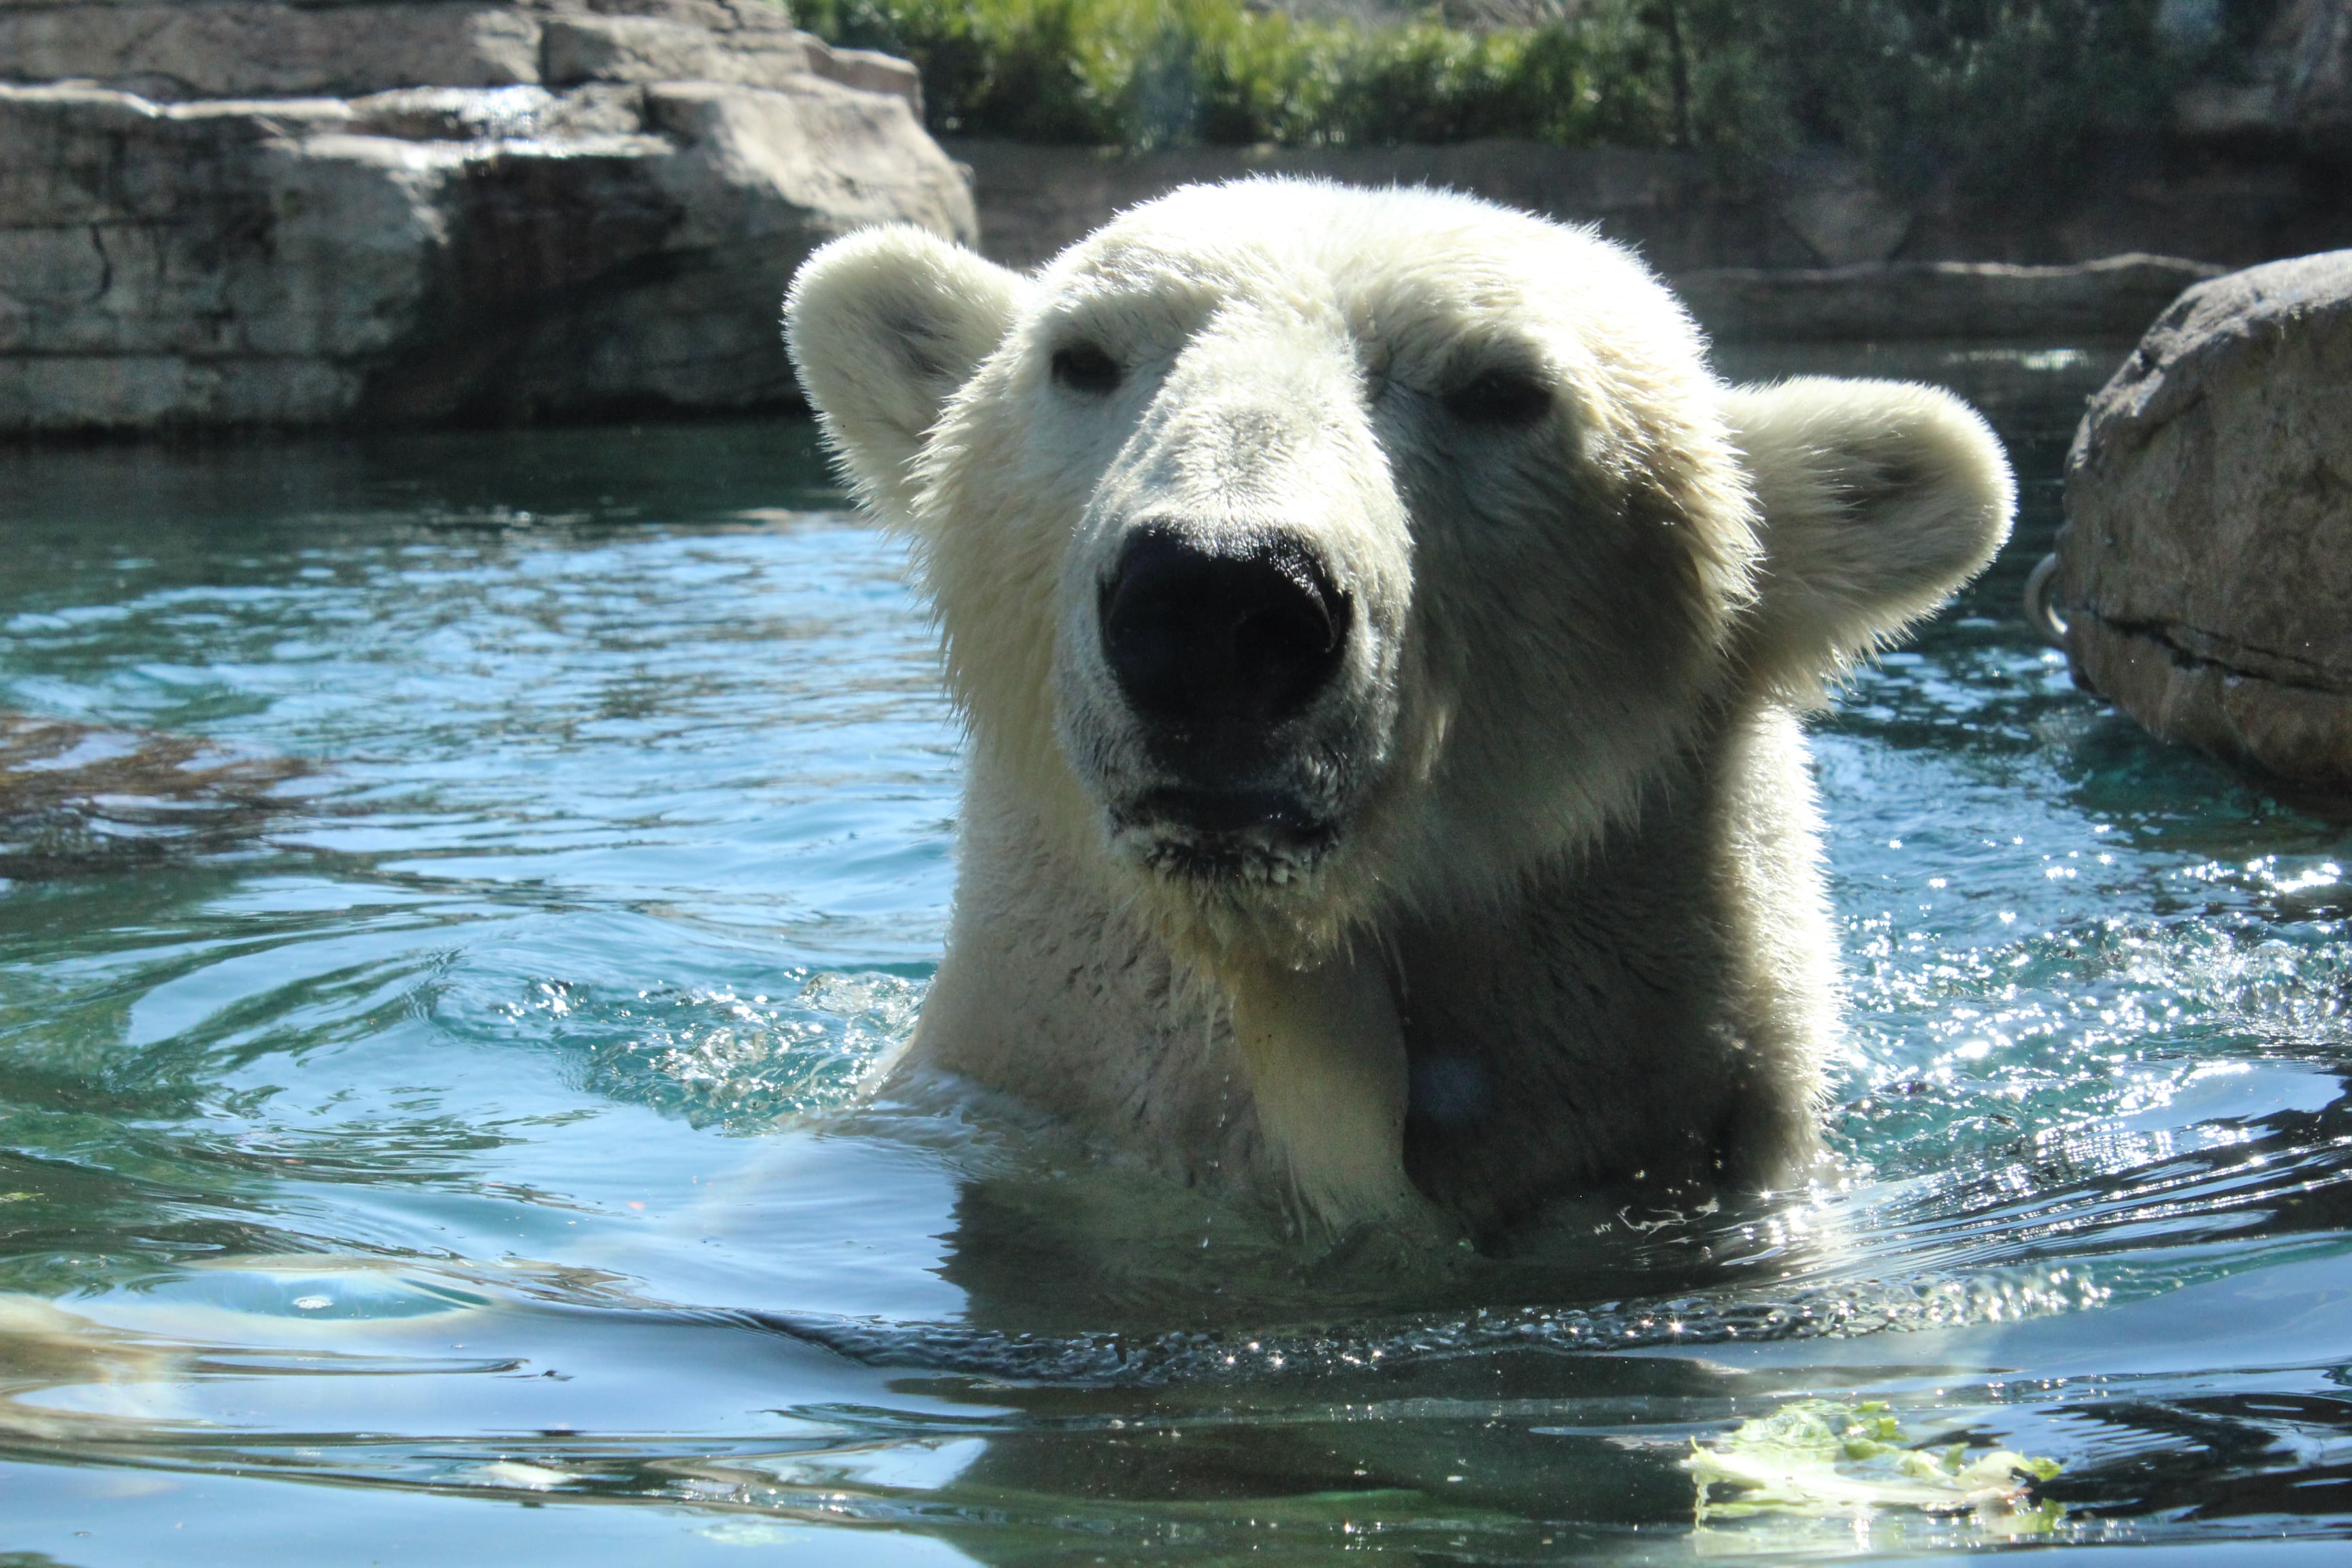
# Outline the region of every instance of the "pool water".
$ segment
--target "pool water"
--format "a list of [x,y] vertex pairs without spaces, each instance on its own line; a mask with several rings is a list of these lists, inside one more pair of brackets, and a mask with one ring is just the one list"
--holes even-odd
[[[1995,570],[1912,646],[1858,678],[1815,734],[1854,1001],[1831,1130],[1838,1169],[1809,1195],[1705,1215],[1610,1215],[1490,1259],[1301,1254],[1253,1221],[1094,1161],[1045,1129],[955,1108],[862,1107],[863,1075],[909,1028],[940,949],[951,882],[959,742],[898,547],[844,511],[803,423],[10,453],[0,461],[0,1564],[520,1563],[1321,1563],[1349,1552],[1427,1563],[1798,1561],[2011,1545],[2285,1565],[2352,1552],[2352,848],[2345,826],[2146,738],[2073,688],[2018,615],[2019,585],[2056,527],[2056,473],[2074,410],[2118,349],[2028,348],[1841,352],[1828,367],[1938,375],[1987,402],[2026,479],[2020,533]],[[1886,1400],[1914,1436],[2058,1459],[2034,1535],[1964,1513],[1696,1520],[1689,1448],[1806,1394]],[[1824,368],[1821,353],[1747,350],[1738,374]]]

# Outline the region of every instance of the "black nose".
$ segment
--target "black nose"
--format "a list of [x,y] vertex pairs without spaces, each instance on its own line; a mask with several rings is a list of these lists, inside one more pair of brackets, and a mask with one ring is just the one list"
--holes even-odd
[[1169,527],[1145,527],[1131,536],[1102,593],[1099,612],[1104,655],[1129,704],[1145,719],[1181,728],[1266,725],[1296,714],[1332,680],[1341,661],[1350,613],[1349,598],[1335,589],[1313,552],[1297,536],[1269,530],[1237,535],[1182,532]]

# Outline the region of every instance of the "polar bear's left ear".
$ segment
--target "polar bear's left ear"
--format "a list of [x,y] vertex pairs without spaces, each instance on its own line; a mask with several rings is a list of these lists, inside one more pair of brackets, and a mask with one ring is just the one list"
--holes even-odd
[[801,266],[785,298],[784,328],[787,349],[827,439],[865,498],[893,519],[904,519],[913,489],[909,468],[945,404],[1002,341],[1028,286],[1024,279],[916,227],[898,226],[860,231],[822,247]]
[[1726,404],[1735,440],[1746,458],[1762,519],[1763,565],[1756,611],[1741,645],[1751,675],[1771,689],[1801,701],[1820,699],[1821,683],[1929,612],[1987,563],[2008,535],[2014,509],[2014,482],[2001,446],[1981,416],[1951,394],[1919,384],[1811,378],[1733,389]]

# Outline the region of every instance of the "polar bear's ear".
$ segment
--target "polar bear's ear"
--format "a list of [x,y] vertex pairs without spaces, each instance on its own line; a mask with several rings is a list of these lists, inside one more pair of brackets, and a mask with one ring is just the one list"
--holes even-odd
[[890,516],[904,518],[911,492],[910,466],[946,402],[1003,340],[1027,285],[1023,278],[918,228],[898,225],[857,232],[819,248],[799,269],[785,298],[784,328],[787,349],[827,439],[862,494]]
[[2000,444],[1979,415],[1948,392],[1913,384],[1810,378],[1732,390],[1727,404],[1734,438],[1747,460],[1759,510],[1764,560],[1758,603],[1743,647],[1751,674],[1771,688],[1800,701],[1819,700],[1822,682],[1927,614],[1986,564],[2009,533],[2014,503],[2014,482]]

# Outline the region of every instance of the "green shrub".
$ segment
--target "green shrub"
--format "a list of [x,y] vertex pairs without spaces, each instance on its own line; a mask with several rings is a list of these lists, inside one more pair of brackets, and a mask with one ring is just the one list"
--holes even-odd
[[1692,52],[1699,64],[1696,115],[1711,140],[1758,162],[1798,145],[1838,147],[1860,156],[1889,190],[1915,190],[1946,176],[1977,195],[2054,185],[2053,175],[2085,168],[2105,139],[2160,135],[2170,99],[2202,58],[2163,42],[2155,0],[1685,0]]
[[[803,0],[801,24],[838,43],[883,48],[912,58],[922,71],[932,129],[940,132],[1146,149],[1181,144],[1393,144],[1513,135],[1569,145],[1695,146],[1731,174],[1759,168],[1797,146],[1835,146],[1864,158],[1889,188],[1909,190],[1948,177],[1978,194],[2053,185],[2053,176],[2084,165],[2103,137],[2159,134],[2168,98],[2199,60],[2158,36],[2159,0],[1553,0],[1559,15],[1539,26],[1468,29],[1444,25],[1434,6],[1420,19],[1383,26],[1305,20],[1235,0]],[[2273,0],[2232,0],[2224,15],[2237,22]]]
[[1574,144],[1605,141],[1651,145],[1672,136],[1671,92],[1659,36],[1623,4],[1588,5],[1573,17],[1536,29],[1456,30],[1431,19],[1382,28],[1296,20],[1278,11],[1254,12],[1236,0],[814,0],[801,8],[801,24],[837,43],[887,49],[910,58],[921,70],[933,129],[943,132],[1147,148],[1180,144],[1379,144],[1515,135]]

